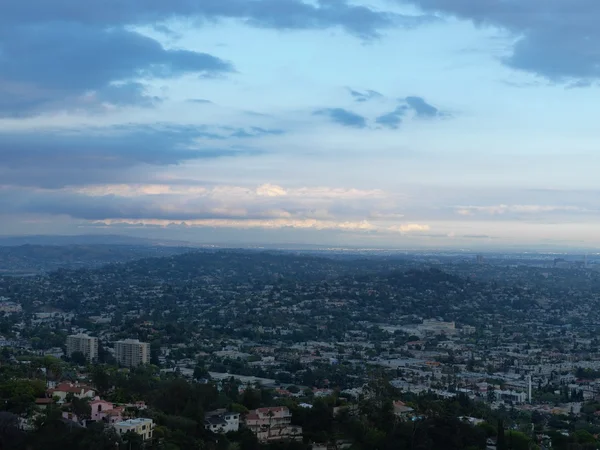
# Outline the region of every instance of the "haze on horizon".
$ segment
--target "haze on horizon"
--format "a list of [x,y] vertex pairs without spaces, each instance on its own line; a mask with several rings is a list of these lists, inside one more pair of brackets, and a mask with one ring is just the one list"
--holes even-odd
[[24,0],[0,5],[0,235],[55,234],[123,234],[207,242],[284,242],[375,247],[492,247],[511,246],[600,247],[599,126],[600,2],[589,0],[313,0],[218,0],[153,2],[109,0]]

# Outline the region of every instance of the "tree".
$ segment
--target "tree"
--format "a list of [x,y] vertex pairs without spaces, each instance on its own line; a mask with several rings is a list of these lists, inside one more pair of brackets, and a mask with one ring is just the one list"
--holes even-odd
[[78,351],[71,353],[71,360],[76,364],[80,366],[82,366],[86,365],[88,361],[86,357],[82,352]]
[[110,376],[103,366],[95,365],[92,370],[91,375],[91,379],[96,389],[100,394],[104,394],[111,386],[110,380]]
[[510,430],[507,434],[506,438],[510,446],[511,450],[530,450],[531,439],[525,434],[521,432]]
[[0,449],[15,450],[23,447],[25,437],[25,433],[20,430],[19,417],[14,414],[6,412],[0,412]]
[[492,386],[488,386],[487,397],[488,402],[493,403],[491,402],[495,402],[497,399],[496,393],[494,388]]
[[210,376],[208,372],[204,366],[200,364],[198,364],[194,369],[193,375],[193,379],[195,380],[206,379],[210,379]]
[[81,399],[76,397],[71,400],[71,408],[73,413],[81,420],[87,420],[91,418],[91,407],[89,403],[88,399]]
[[127,431],[122,437],[123,441],[127,444],[126,448],[132,450],[141,450],[144,446],[144,442],[142,437],[136,433],[131,431]]
[[506,442],[505,437],[505,433],[503,420],[499,420],[498,423],[497,447],[497,450],[507,450]]

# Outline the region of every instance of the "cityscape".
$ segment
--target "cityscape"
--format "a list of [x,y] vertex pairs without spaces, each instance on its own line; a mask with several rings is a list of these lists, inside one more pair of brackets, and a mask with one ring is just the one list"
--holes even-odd
[[[28,247],[21,249],[33,275],[5,275],[0,280],[1,376],[6,425],[2,445],[68,445],[69,436],[80,441],[127,448],[257,448],[264,446],[323,449],[342,448],[467,448],[496,449],[512,440],[512,448],[595,448],[600,424],[600,288],[600,254],[574,255],[538,254],[358,253],[243,250],[181,248],[171,254],[97,266],[97,249],[81,248],[83,268],[46,269],[42,245],[38,262]],[[0,249],[14,266],[20,247]]]
[[0,450],[600,450],[600,126],[600,0],[0,0]]

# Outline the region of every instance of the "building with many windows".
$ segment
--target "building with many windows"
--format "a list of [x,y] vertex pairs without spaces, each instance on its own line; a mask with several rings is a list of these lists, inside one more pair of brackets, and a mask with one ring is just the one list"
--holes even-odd
[[149,363],[150,357],[150,347],[149,343],[140,342],[138,339],[128,339],[127,340],[117,341],[115,344],[115,357],[120,365],[128,367],[136,367],[140,365]]
[[85,334],[79,334],[75,335],[70,335],[67,337],[66,346],[67,356],[70,357],[76,352],[80,352],[91,362],[97,359],[98,355],[98,338],[89,336]]

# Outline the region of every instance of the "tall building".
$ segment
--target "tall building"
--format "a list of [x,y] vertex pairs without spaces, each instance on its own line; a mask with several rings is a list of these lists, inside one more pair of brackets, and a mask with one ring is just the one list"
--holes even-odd
[[78,334],[76,335],[69,335],[66,342],[67,356],[71,357],[73,353],[78,352],[82,352],[90,362],[98,358],[98,338],[89,336],[85,334]]
[[147,364],[150,359],[150,347],[149,343],[140,342],[138,339],[127,339],[115,342],[115,357],[120,365],[128,367],[135,367],[142,364]]

